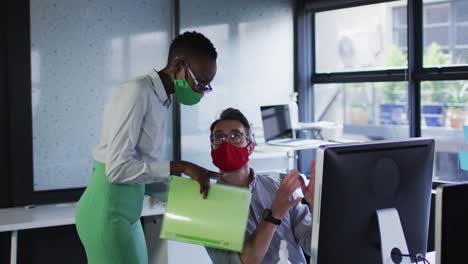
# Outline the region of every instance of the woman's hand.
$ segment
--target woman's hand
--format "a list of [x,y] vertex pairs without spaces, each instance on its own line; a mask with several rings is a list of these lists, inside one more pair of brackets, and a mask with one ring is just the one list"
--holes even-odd
[[220,173],[214,172],[192,163],[184,161],[172,161],[171,164],[171,174],[179,174],[183,173],[189,176],[200,184],[200,193],[203,194],[203,197],[206,198],[208,194],[210,181],[210,177],[220,177],[221,175]]
[[206,198],[208,194],[210,181],[210,177],[220,177],[220,173],[217,173],[206,169],[202,167],[192,163],[188,163],[186,167],[185,166],[184,174],[188,175],[189,176],[200,184],[200,193],[203,194],[203,197]]

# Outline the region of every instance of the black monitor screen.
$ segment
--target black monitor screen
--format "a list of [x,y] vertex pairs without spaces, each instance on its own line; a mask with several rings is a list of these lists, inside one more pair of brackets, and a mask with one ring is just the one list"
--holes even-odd
[[262,106],[261,109],[262,120],[263,124],[265,141],[269,141],[273,139],[286,138],[292,138],[291,129],[291,125],[288,105],[274,105],[272,106]]
[[443,188],[442,204],[441,211],[436,212],[441,215],[442,220],[441,227],[441,237],[439,243],[441,243],[441,252],[436,253],[441,255],[441,264],[459,263],[466,262],[466,239],[468,236],[468,184],[462,184],[460,185],[448,186]]
[[[318,264],[336,263],[361,264],[377,264],[382,263],[382,253],[388,259],[391,255],[391,251],[381,252],[380,228],[376,211],[384,209],[396,208],[409,252],[401,252],[405,254],[425,254],[426,250],[432,180],[432,176],[434,149],[434,141],[430,139],[410,139],[412,140],[371,142],[337,145],[322,147],[317,151],[317,165],[316,192],[320,194],[321,199],[316,199],[314,206],[317,228],[312,233],[314,239],[312,244],[313,256]],[[395,226],[394,231],[399,229]]]

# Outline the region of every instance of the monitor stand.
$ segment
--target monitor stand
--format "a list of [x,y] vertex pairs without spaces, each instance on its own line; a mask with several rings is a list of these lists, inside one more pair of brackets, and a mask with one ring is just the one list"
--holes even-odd
[[392,256],[391,253],[394,248],[398,248],[402,254],[409,254],[404,234],[401,224],[398,212],[395,208],[390,208],[384,209],[377,210],[377,214],[380,233],[381,244],[382,264],[396,264],[400,263],[405,264],[412,264],[411,260],[407,257],[403,257],[400,262],[392,260]]

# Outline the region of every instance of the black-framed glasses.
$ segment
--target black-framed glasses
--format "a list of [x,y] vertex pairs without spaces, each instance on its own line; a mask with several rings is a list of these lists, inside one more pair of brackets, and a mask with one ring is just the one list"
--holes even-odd
[[193,72],[187,64],[186,63],[186,68],[187,68],[190,75],[194,81],[195,85],[194,90],[195,90],[201,93],[208,93],[212,91],[213,90],[210,84],[203,84],[199,81],[198,80],[195,76]]
[[249,146],[253,141],[243,133],[239,131],[233,131],[227,135],[223,133],[217,133],[211,136],[211,140],[212,144],[217,146],[220,145],[226,141],[232,144],[237,145],[241,145],[241,144],[246,142]]

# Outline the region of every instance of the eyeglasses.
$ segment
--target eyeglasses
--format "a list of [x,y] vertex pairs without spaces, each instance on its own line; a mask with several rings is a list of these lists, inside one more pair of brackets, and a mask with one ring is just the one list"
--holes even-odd
[[233,131],[227,135],[222,133],[215,134],[211,136],[211,140],[212,144],[217,146],[220,145],[226,141],[232,144],[236,145],[240,145],[246,142],[249,146],[252,142],[252,140],[247,137],[244,133],[237,131]]
[[206,85],[203,84],[199,81],[198,81],[193,72],[187,64],[186,63],[186,68],[187,68],[190,75],[194,81],[195,85],[194,90],[195,90],[201,93],[208,93],[212,91],[213,90],[210,84],[206,84]]

